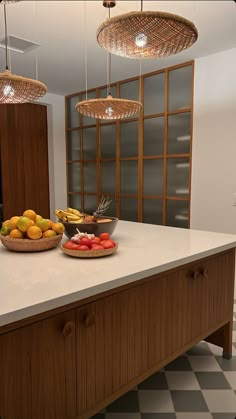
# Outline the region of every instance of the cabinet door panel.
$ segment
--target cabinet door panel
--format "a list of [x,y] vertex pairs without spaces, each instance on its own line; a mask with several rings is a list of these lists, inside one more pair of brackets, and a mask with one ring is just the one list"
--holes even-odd
[[[1,373],[0,388],[0,416],[9,419],[42,419],[64,419],[76,417],[76,390],[75,335],[74,331],[75,319],[75,313],[71,311],[34,324],[0,336],[0,369]],[[63,329],[66,324],[70,329],[70,335],[64,337]]]
[[42,105],[35,104],[3,105],[0,108],[0,118],[1,122],[0,129],[1,162],[2,170],[2,176],[3,214],[5,219],[9,218],[14,215],[21,215],[25,209],[32,208],[39,214],[47,218],[49,217],[49,186],[48,163],[47,115],[47,107]]

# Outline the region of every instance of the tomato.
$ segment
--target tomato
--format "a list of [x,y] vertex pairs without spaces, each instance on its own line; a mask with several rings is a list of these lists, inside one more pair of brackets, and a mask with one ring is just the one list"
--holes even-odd
[[91,239],[90,239],[86,237],[82,237],[80,240],[79,245],[84,245],[90,248],[91,246]]
[[101,240],[99,244],[103,246],[103,244],[107,241],[105,240]]
[[92,246],[92,250],[104,250],[103,246],[99,244],[93,244]]
[[93,237],[95,238],[91,239],[91,244],[100,244],[100,238],[98,237]]
[[109,240],[110,238],[110,237],[109,233],[105,233],[105,231],[103,234],[102,232],[99,236],[101,240]]
[[84,251],[90,250],[90,248],[88,246],[84,245],[78,245],[77,250]]
[[107,240],[105,241],[104,241],[103,245],[104,249],[107,249],[115,247],[114,246],[113,242],[114,243],[112,240]]
[[63,245],[64,248],[72,250],[76,250],[78,245],[70,240],[65,243]]

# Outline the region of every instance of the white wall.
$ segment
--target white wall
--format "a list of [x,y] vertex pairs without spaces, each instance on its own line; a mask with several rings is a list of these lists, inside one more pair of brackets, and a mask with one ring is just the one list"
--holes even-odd
[[192,173],[191,228],[203,230],[231,233],[236,233],[236,206],[233,206],[233,193],[236,193],[236,48],[195,60],[194,110],[193,133],[193,147],[192,156],[193,160]]
[[54,220],[53,212],[55,208],[60,208],[64,209],[67,205],[67,195],[66,172],[65,126],[65,113],[64,96],[48,93],[37,102],[47,105],[48,123],[48,141],[49,163],[49,181],[50,203],[50,215]]

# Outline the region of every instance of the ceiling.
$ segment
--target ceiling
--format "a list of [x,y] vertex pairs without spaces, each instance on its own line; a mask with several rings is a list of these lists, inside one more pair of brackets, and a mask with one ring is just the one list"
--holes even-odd
[[[42,46],[25,54],[11,52],[11,64],[13,72],[25,76],[35,78],[38,69],[39,79],[46,83],[50,92],[64,95],[85,90],[85,50],[87,57],[87,76],[88,88],[105,85],[107,78],[107,53],[96,43],[96,28],[107,18],[107,10],[102,5],[102,0],[90,1],[56,1],[28,1],[7,5],[8,23],[8,30],[9,34],[38,43]],[[143,61],[141,71],[145,73],[231,48],[236,47],[236,4],[233,0],[225,1],[144,1],[144,10],[159,10],[178,14],[192,21],[198,29],[199,35],[198,41],[189,49],[173,57]],[[138,75],[140,70],[139,60],[131,60],[112,55],[112,82]],[[131,11],[140,10],[140,1],[117,0],[117,6],[111,10],[111,16]],[[3,7],[0,5],[0,37],[4,37],[3,16]],[[4,71],[4,50],[0,48],[0,71]]]

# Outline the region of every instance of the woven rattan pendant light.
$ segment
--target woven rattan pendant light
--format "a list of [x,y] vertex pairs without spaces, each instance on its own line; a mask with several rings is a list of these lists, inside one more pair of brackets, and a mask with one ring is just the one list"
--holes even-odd
[[5,30],[5,48],[6,70],[2,73],[0,73],[0,104],[9,104],[26,103],[44,96],[47,91],[47,87],[42,82],[35,80],[12,74],[8,66],[8,39],[7,28],[6,7],[6,3],[10,0],[4,0],[3,3],[4,10]]
[[141,59],[148,59],[161,57],[165,57],[176,54],[192,46],[197,39],[198,35],[197,29],[192,22],[182,17],[173,14],[155,11],[143,11],[143,0],[141,0],[141,12],[132,12],[114,17],[101,24],[97,30],[97,40],[100,46],[112,53],[118,55],[128,58]]
[[[77,111],[81,113],[82,115],[94,118],[109,120],[116,120],[134,116],[141,111],[142,107],[142,103],[132,100],[127,99],[113,98],[110,93],[111,75],[111,54],[109,53],[108,77],[107,90],[108,94],[106,98],[100,98],[85,100],[77,103],[76,106]],[[114,1],[104,1],[103,2],[104,7],[108,8],[109,12],[109,19],[110,17],[110,8],[115,6],[116,2]]]

